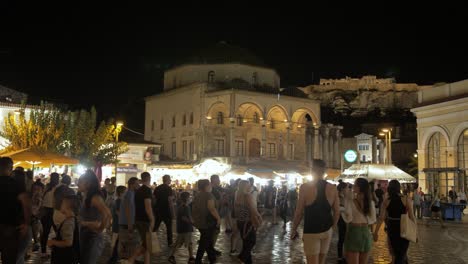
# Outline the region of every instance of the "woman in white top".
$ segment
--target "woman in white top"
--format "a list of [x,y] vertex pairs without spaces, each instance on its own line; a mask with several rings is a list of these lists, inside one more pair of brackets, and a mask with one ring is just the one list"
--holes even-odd
[[373,239],[370,226],[376,222],[376,215],[375,204],[371,196],[369,182],[363,178],[357,178],[353,187],[354,196],[349,189],[347,192],[345,203],[345,211],[342,215],[345,222],[348,223],[347,233],[345,239],[344,246],[346,258],[348,264],[367,264],[369,253],[372,248]]

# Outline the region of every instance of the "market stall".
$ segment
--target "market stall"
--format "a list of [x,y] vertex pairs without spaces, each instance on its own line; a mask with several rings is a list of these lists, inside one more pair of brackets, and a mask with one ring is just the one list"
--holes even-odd
[[365,178],[369,180],[384,181],[397,180],[401,183],[412,183],[417,182],[415,178],[393,165],[389,164],[355,164],[347,169],[338,177],[334,180],[342,180],[346,182],[354,182],[355,179],[360,178]]

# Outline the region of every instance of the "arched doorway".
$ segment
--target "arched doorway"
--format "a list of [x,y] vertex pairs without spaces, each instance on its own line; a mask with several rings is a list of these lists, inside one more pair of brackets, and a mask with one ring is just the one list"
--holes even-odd
[[261,145],[260,140],[254,138],[249,141],[249,157],[260,157],[260,153]]

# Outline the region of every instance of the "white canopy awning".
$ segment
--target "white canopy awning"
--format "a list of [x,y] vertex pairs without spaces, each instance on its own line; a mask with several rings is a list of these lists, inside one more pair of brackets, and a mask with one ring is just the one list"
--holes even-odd
[[397,180],[401,183],[411,183],[416,182],[416,179],[412,176],[393,165],[377,164],[354,164],[349,168],[344,171],[336,180],[342,179],[343,180],[353,180],[357,178],[366,178],[370,180]]

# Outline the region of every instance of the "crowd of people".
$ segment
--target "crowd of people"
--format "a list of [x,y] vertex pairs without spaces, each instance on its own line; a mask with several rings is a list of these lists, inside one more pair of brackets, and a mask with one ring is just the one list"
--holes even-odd
[[[176,263],[175,252],[184,245],[188,251],[187,263],[203,263],[205,252],[210,263],[216,263],[216,259],[223,253],[216,248],[217,241],[223,221],[225,233],[230,236],[231,248],[229,254],[236,257],[242,263],[253,263],[253,254],[257,237],[257,231],[262,225],[264,216],[270,214],[273,225],[277,224],[277,213],[283,221],[283,229],[291,221],[291,240],[297,239],[299,235],[297,231],[303,219],[302,242],[307,263],[325,263],[334,229],[338,232],[338,255],[340,263],[367,263],[374,242],[378,240],[380,227],[385,223],[390,252],[395,264],[406,263],[409,241],[400,236],[400,216],[407,213],[410,219],[421,218],[421,207],[424,195],[420,189],[408,192],[402,191],[399,181],[390,181],[386,188],[360,177],[352,184],[341,182],[336,186],[324,180],[326,166],[322,160],[313,160],[313,175],[315,180],[301,185],[299,191],[293,186],[285,185],[277,188],[272,181],[258,192],[253,178],[246,180],[237,179],[222,187],[219,175],[212,175],[210,179],[200,179],[191,190],[172,190],[170,175],[163,176],[161,185],[151,184],[151,175],[144,171],[139,178],[133,177],[127,180],[127,186],[117,186],[115,178],[106,179],[102,187],[93,171],[88,170],[79,178],[77,191],[70,187],[71,179],[69,175],[52,173],[46,185],[39,178],[34,182],[32,172],[19,168],[13,169],[13,160],[3,157],[0,161],[0,197],[5,209],[0,211],[0,251],[3,264],[24,263],[29,251],[41,251],[41,258],[50,259],[51,263],[97,263],[102,255],[106,229],[111,235],[112,253],[107,263],[133,263],[140,258],[146,264],[150,263],[152,254],[159,245],[159,239],[155,235],[164,222],[169,253],[168,263]],[[431,212],[443,223],[440,214],[440,200],[437,194],[431,203]],[[193,243],[193,233],[197,229],[200,235],[195,252]],[[466,199],[460,192],[449,194],[453,200],[457,196]],[[173,238],[173,219],[175,223],[177,237]],[[243,243],[239,253],[237,247],[239,240]]]

